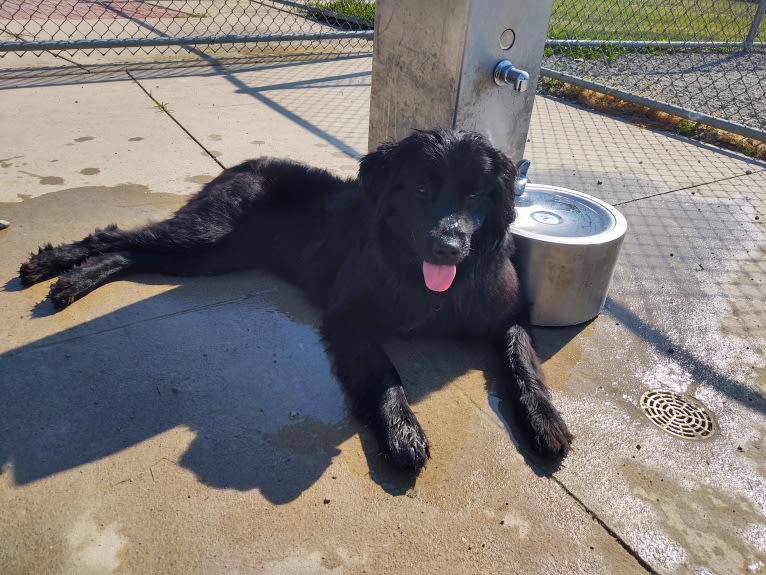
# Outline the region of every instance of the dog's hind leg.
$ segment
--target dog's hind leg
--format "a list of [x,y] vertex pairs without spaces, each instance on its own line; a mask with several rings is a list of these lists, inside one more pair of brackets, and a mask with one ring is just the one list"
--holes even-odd
[[48,244],[43,247],[19,268],[20,281],[25,285],[31,285],[62,274],[94,255],[126,250],[165,253],[179,253],[214,244],[229,233],[242,213],[242,202],[237,200],[242,188],[246,190],[246,184],[240,183],[244,176],[235,172],[229,174],[225,172],[212,182],[168,219],[150,224],[134,230],[123,230],[114,225],[99,229],[81,240],[56,246]]
[[216,243],[229,232],[232,226],[230,222],[207,222],[207,226],[199,220],[191,218],[182,211],[169,219],[154,223],[135,230],[123,230],[114,225],[98,230],[79,241],[60,245],[55,247],[49,244],[43,247],[19,268],[20,281],[25,285],[31,285],[64,273],[93,256],[120,251],[137,251],[180,254],[199,250]]
[[139,248],[166,251],[170,250],[178,251],[183,249],[180,241],[167,240],[166,234],[157,234],[158,229],[166,231],[168,227],[168,221],[163,221],[135,230],[123,230],[114,225],[98,230],[79,241],[63,244],[55,247],[49,244],[39,249],[37,253],[31,255],[28,261],[21,265],[19,273],[23,285],[31,285],[50,278],[61,275],[91,257],[102,254]]
[[[100,286],[128,273],[165,273],[173,275],[193,275],[199,273],[216,273],[223,270],[216,269],[216,265],[209,260],[219,260],[214,253],[202,256],[197,253],[175,253],[169,254],[128,251],[120,251],[91,256],[62,274],[50,288],[49,297],[57,308],[62,309]],[[227,265],[223,262],[219,265]]]
[[19,272],[20,278],[24,285],[32,285],[49,278],[57,276],[83,261],[89,256],[109,251],[109,243],[107,238],[122,233],[116,226],[110,226],[103,230],[96,230],[96,232],[77,242],[69,243],[54,247],[50,243],[40,248],[36,254],[31,254],[29,260],[21,265]]
[[131,268],[130,254],[126,252],[114,252],[90,257],[61,275],[58,280],[50,287],[49,297],[57,308],[64,308],[91,291],[110,280],[115,276]]
[[[20,267],[19,274],[23,285],[30,285],[63,274],[90,257],[102,254],[123,251],[170,254],[201,253],[217,245],[237,230],[244,242],[254,248],[243,257],[251,258],[250,264],[261,262],[263,258],[257,259],[257,249],[270,229],[272,237],[281,226],[279,213],[289,211],[280,208],[310,205],[345,183],[328,173],[289,162],[263,159],[250,161],[226,170],[195,195],[170,218],[135,230],[123,230],[113,226],[99,230],[79,241],[54,247],[49,244],[42,248]],[[268,211],[269,204],[280,209]],[[237,249],[241,254],[244,249],[240,245]]]
[[528,334],[520,325],[514,325],[506,331],[504,345],[505,362],[512,380],[511,392],[514,396],[516,409],[521,419],[522,424],[532,436],[537,450],[544,455],[566,456],[574,439],[562,417],[552,403],[550,393],[545,383],[540,364]]

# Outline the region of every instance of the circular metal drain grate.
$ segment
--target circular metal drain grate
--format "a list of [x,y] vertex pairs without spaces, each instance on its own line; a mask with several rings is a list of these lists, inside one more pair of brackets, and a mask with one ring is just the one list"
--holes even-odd
[[640,406],[651,422],[672,435],[682,438],[696,440],[707,439],[713,435],[717,427],[713,416],[703,404],[692,398],[667,390],[650,390],[643,394],[640,400]]

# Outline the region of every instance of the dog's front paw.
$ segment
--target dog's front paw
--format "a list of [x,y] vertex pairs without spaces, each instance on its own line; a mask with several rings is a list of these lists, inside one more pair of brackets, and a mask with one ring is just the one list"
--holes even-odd
[[401,419],[386,429],[385,454],[395,466],[417,470],[423,468],[430,457],[430,451],[428,440],[413,413],[411,418]]
[[417,470],[423,468],[430,457],[429,444],[424,432],[408,404],[401,388],[393,388],[388,390],[380,408],[378,416],[373,423],[378,440],[385,456],[395,465],[399,467]]
[[568,428],[561,415],[551,405],[550,410],[541,411],[535,414],[530,417],[530,422],[535,440],[537,451],[546,456],[551,456],[566,457],[570,450],[574,437]]

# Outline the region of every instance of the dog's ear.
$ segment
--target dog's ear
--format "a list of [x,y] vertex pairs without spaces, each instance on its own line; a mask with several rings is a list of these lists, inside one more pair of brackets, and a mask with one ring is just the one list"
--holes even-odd
[[396,142],[385,142],[378,147],[375,151],[363,156],[360,162],[359,173],[358,177],[360,186],[365,194],[372,199],[378,198],[382,193],[387,184],[392,157],[396,146]]
[[498,208],[498,214],[502,220],[502,224],[505,228],[515,220],[515,199],[514,184],[518,171],[512,160],[502,151],[496,150],[496,155],[494,161],[498,176],[497,196],[496,200]]

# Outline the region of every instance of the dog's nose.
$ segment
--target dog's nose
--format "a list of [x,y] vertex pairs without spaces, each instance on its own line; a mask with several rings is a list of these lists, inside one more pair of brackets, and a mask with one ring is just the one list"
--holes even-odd
[[442,237],[434,239],[432,248],[433,254],[438,262],[434,263],[454,263],[462,256],[462,244],[459,239],[452,237]]

